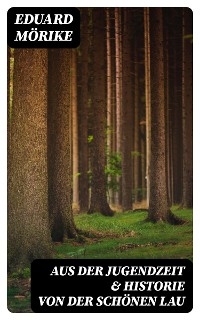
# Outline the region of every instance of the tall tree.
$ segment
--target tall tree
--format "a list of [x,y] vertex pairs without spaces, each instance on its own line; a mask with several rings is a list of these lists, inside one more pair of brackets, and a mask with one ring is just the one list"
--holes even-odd
[[131,22],[131,13],[130,8],[124,8],[124,20],[123,41],[123,45],[122,76],[123,81],[122,88],[122,105],[123,103],[122,112],[122,132],[121,136],[122,158],[122,207],[124,211],[132,209],[132,190],[133,186],[132,165],[132,156],[131,154],[133,146],[133,103],[132,92],[131,61],[131,36],[132,34],[130,26]]
[[8,265],[9,269],[26,266],[33,260],[37,258],[46,258],[51,256],[48,211],[48,204],[47,157],[47,145],[46,147],[47,136],[47,50],[43,49],[15,49],[14,54],[14,90],[12,110],[12,117],[9,128],[10,141],[9,152],[8,181]]
[[71,112],[70,89],[70,76],[71,54],[70,49],[49,49],[48,60],[48,65],[49,69],[48,74],[48,173],[49,183],[48,187],[49,203],[49,211],[51,231],[52,241],[63,241],[65,232],[69,238],[77,236],[72,213],[72,185],[71,180],[72,176],[71,167]]
[[[171,203],[181,203],[182,187],[182,122],[182,52],[182,8],[168,8],[164,10],[164,33],[165,51],[166,59],[165,57],[166,73],[165,77],[166,79],[166,95],[167,111],[166,109],[167,127],[168,153],[168,179],[169,197]],[[176,28],[173,27],[176,22]]]
[[139,74],[138,53],[138,49],[137,51],[138,46],[137,35],[134,35],[134,87],[134,136],[133,147],[134,152],[133,165],[133,172],[134,192],[134,202],[138,202],[139,198],[139,170],[140,150],[139,139],[140,141],[139,132]]
[[112,152],[111,151],[111,137],[112,137],[111,132],[111,128],[112,122],[111,123],[112,104],[112,90],[111,73],[112,75],[111,65],[112,61],[111,60],[111,42],[110,37],[111,39],[110,30],[110,10],[108,7],[106,10],[106,54],[107,60],[106,58],[107,66],[107,143],[108,153]]
[[145,58],[145,92],[146,114],[146,178],[147,200],[147,207],[149,207],[150,189],[150,167],[151,147],[151,125],[150,127],[151,119],[151,97],[150,70],[150,39],[149,12],[149,8],[144,8],[144,36]]
[[105,215],[113,215],[113,212],[108,205],[106,191],[106,178],[105,174],[106,156],[105,150],[106,146],[106,141],[105,139],[106,135],[105,131],[106,127],[106,96],[105,89],[106,81],[105,76],[106,72],[105,65],[105,60],[106,54],[105,49],[106,45],[105,40],[105,8],[93,8],[93,59],[92,63],[93,73],[92,94],[93,92],[92,101],[92,125],[93,137],[91,155],[91,169],[92,173],[91,192],[91,201],[88,213],[99,212]]
[[73,48],[72,52],[71,73],[71,93],[72,115],[72,171],[73,183],[72,187],[73,191],[73,209],[77,211],[79,211],[79,173],[78,175],[79,169],[79,159],[78,150],[79,146],[78,141],[78,124],[77,103],[77,50]]
[[164,56],[163,33],[163,21],[162,8],[150,8],[150,63],[151,85],[151,150],[150,173],[150,183],[151,187],[150,190],[149,213],[148,217],[150,221],[156,222],[161,221],[166,221],[174,223],[180,222],[172,214],[169,207],[167,190],[167,185],[166,140],[165,117],[165,109],[166,105],[164,87],[165,89],[164,76]]
[[[121,142],[122,120],[122,36],[121,31],[122,33],[121,26],[121,8],[115,8],[114,16],[115,18],[115,54],[116,76],[116,91],[115,89],[116,95],[116,131],[116,152],[121,155]],[[119,190],[116,194],[116,203],[118,206],[121,205],[121,200],[122,202],[121,195],[122,197],[121,190],[122,186],[120,185],[122,184],[121,177],[117,177],[118,186]]]
[[188,8],[184,8],[183,13],[183,193],[182,206],[190,209],[193,205],[193,128],[193,89],[193,64],[192,55],[193,51],[192,42],[193,27],[192,22],[192,11]]
[[165,114],[166,120],[166,133],[167,155],[167,179],[168,195],[170,204],[172,204],[173,198],[173,147],[172,121],[174,112],[172,106],[174,98],[173,92],[171,92],[171,88],[173,88],[175,84],[171,77],[171,70],[175,68],[173,67],[174,58],[172,63],[170,49],[176,50],[175,43],[177,39],[175,40],[173,35],[174,42],[171,43],[170,38],[170,33],[173,34],[172,30],[170,30],[170,25],[169,21],[172,21],[171,25],[173,25],[174,21],[171,14],[170,9],[166,9],[168,10],[163,10],[163,36],[165,45],[164,56],[164,60],[165,86],[166,116]]
[[88,172],[89,168],[88,161],[89,156],[88,147],[88,86],[88,79],[89,73],[88,66],[89,44],[89,36],[88,32],[89,24],[89,17],[88,8],[81,8],[82,12],[82,27],[81,38],[82,40],[80,45],[81,55],[80,85],[80,98],[78,111],[79,129],[79,168],[80,172],[79,183],[79,203],[81,212],[87,212],[89,204],[89,185]]
[[116,74],[115,61],[116,57],[115,52],[115,29],[112,24],[114,17],[114,9],[108,8],[106,10],[106,51],[107,73],[107,128],[106,132],[107,138],[107,166],[106,168],[107,180],[108,199],[110,204],[114,204],[115,202],[116,193],[119,189],[119,185],[117,168],[117,164],[116,143],[115,145],[116,139],[116,89],[115,91],[116,85]]
[[9,162],[9,157],[10,137],[10,130],[11,112],[11,92],[10,88],[11,70],[11,65],[10,61],[11,55],[11,50],[8,46],[7,49],[7,134],[8,132],[7,139],[7,144],[8,160]]
[[[112,64],[111,51],[111,32],[110,27],[111,29],[110,22],[110,18],[111,20],[110,13],[110,9],[106,7],[106,55],[107,69],[106,76],[107,92],[106,97],[107,95],[107,105],[106,109],[107,113],[107,129],[106,127],[107,145],[106,149],[107,157],[107,166],[109,166],[109,158],[111,154],[112,150],[112,77],[112,67],[111,69]],[[109,200],[110,202],[113,197],[112,190],[108,190],[109,196]],[[111,178],[112,179],[109,174],[107,178],[107,182],[108,186],[111,182]]]

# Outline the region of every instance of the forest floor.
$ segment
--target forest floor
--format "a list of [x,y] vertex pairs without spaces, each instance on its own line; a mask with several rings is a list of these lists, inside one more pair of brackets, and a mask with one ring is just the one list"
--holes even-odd
[[[183,225],[170,225],[166,223],[159,223],[155,224],[150,222],[146,222],[147,212],[143,211],[132,211],[124,213],[117,213],[112,217],[107,217],[97,213],[89,215],[87,214],[79,214],[75,215],[75,222],[78,229],[81,230],[82,237],[82,241],[78,242],[73,240],[65,239],[64,243],[58,243],[54,244],[54,258],[65,259],[114,259],[118,258],[123,259],[152,259],[165,258],[188,259],[192,260],[193,256],[193,233],[192,210],[180,210],[174,207],[172,210],[176,215],[186,221]],[[30,269],[28,268],[8,276],[8,309],[12,312],[32,312],[30,306]]]

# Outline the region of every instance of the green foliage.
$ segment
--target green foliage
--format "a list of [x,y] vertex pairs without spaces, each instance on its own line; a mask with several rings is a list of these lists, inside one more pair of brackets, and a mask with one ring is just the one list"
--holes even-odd
[[30,268],[23,268],[25,269],[20,269],[17,271],[12,273],[11,276],[13,278],[21,279],[25,279],[30,278]]
[[107,164],[105,168],[105,172],[107,180],[107,190],[109,193],[109,190],[116,191],[120,190],[119,189],[119,184],[117,180],[117,178],[121,176],[122,172],[121,161],[121,154],[119,153],[108,153],[107,156]]
[[75,178],[80,176],[82,174],[79,172],[76,173],[72,176]]
[[[117,177],[120,177],[122,173],[121,162],[121,154],[119,153],[110,153],[107,149],[106,153],[107,159],[107,163],[105,167],[105,172],[107,184],[107,190],[109,193],[109,190],[118,191],[119,187],[117,180]],[[93,140],[94,139],[93,135],[88,135],[88,143],[90,144]],[[107,127],[106,131],[106,135],[110,134],[112,132],[112,128],[111,127]],[[89,182],[91,182],[92,176],[92,172],[90,169],[88,172]]]
[[88,135],[88,143],[91,143],[93,140],[94,139],[93,135]]

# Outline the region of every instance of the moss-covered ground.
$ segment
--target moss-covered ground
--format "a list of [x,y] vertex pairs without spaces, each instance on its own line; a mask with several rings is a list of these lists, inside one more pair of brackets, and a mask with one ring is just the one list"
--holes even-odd
[[[54,244],[54,248],[53,257],[61,259],[114,259],[118,258],[123,259],[147,259],[151,258],[156,259],[160,258],[179,259],[185,258],[192,260],[193,256],[193,235],[192,210],[180,210],[174,207],[172,210],[177,216],[185,220],[185,223],[181,225],[172,225],[165,223],[156,223],[146,222],[147,212],[143,211],[137,212],[115,213],[114,217],[107,217],[97,213],[89,215],[87,214],[75,214],[75,221],[77,228],[81,231],[82,237],[82,241],[78,242],[73,240],[65,239],[64,243],[58,243]],[[12,312],[31,312],[30,303],[30,270],[28,268],[14,273],[8,276],[8,309]]]

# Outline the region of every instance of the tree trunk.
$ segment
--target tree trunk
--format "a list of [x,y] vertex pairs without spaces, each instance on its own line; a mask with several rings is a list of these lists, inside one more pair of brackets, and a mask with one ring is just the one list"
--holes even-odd
[[[111,117],[112,113],[111,94],[112,94],[111,77],[112,72],[111,65],[111,42],[110,37],[111,39],[110,32],[110,10],[108,7],[106,10],[106,46],[107,76],[106,80],[107,84],[107,126],[106,130],[107,146],[107,151],[106,149],[107,157],[107,167],[109,164],[109,157],[111,153],[112,141],[112,124]],[[108,194],[108,201],[111,202],[112,196],[112,189],[110,190],[108,186],[107,190]],[[107,184],[109,185],[111,181],[112,178],[108,174],[107,180]]]
[[141,137],[140,141],[141,155],[141,184],[142,194],[141,196],[142,200],[146,201],[146,167],[146,148],[145,129],[145,125],[141,124],[140,127],[140,133]]
[[[121,9],[119,8],[115,8],[115,53],[116,75],[116,131],[116,152],[121,155],[121,140],[122,120],[122,48],[121,37],[122,39],[121,32]],[[117,181],[119,188],[118,192],[116,192],[116,204],[121,207],[122,197],[122,182],[121,177],[117,177]]]
[[[167,132],[168,142],[168,183],[170,203],[177,204],[181,202],[182,188],[182,156],[183,152],[182,145],[182,68],[182,23],[181,18],[182,8],[169,8],[164,10],[165,26],[165,46],[165,53],[168,57],[168,62],[166,79],[168,79],[166,89],[167,87],[167,122],[168,128]],[[176,28],[173,27],[176,23]]]
[[[171,76],[171,72],[174,67],[174,59],[171,60],[170,49],[176,50],[170,41],[170,31],[173,39],[174,35],[173,32],[170,28],[170,23],[168,20],[168,14],[172,22],[171,25],[173,25],[173,18],[169,8],[165,10],[163,10],[163,40],[165,44],[164,57],[164,69],[165,79],[164,83],[165,105],[165,120],[166,128],[165,126],[166,133],[165,131],[166,139],[166,161],[167,169],[166,167],[167,177],[167,192],[169,199],[168,199],[170,207],[172,203],[171,183],[173,180],[172,174],[173,172],[173,161],[172,134],[171,136],[172,130],[171,131],[172,124],[172,120],[173,112],[172,107],[174,99],[174,80]],[[171,86],[173,89],[171,92]]]
[[72,190],[71,153],[71,129],[70,84],[70,75],[71,53],[69,49],[50,49],[49,54],[48,92],[48,162],[49,192],[49,211],[52,241],[63,241],[65,232],[69,238],[77,236],[74,223],[72,211]]
[[193,128],[193,68],[192,51],[193,53],[192,41],[191,37],[193,32],[192,27],[192,11],[188,8],[184,8],[183,15],[183,19],[184,23],[183,28],[183,87],[183,193],[182,206],[186,208],[193,208]]
[[81,81],[80,98],[79,118],[79,165],[80,169],[79,186],[79,196],[80,212],[87,212],[89,203],[89,184],[88,173],[89,167],[88,162],[89,164],[88,139],[88,100],[88,79],[89,75],[88,66],[89,44],[88,25],[89,16],[87,8],[82,8],[82,34],[81,38],[82,40],[80,45],[81,55]]
[[162,8],[150,8],[150,58],[151,88],[151,150],[150,173],[150,191],[149,212],[148,219],[153,222],[166,221],[176,223],[176,219],[172,215],[168,203],[167,185],[166,146],[165,114],[165,107],[164,80],[164,64],[163,31]]
[[133,165],[133,171],[134,191],[134,201],[135,203],[139,201],[139,163],[141,158],[139,133],[139,71],[138,56],[138,52],[137,50],[138,46],[138,42],[135,34],[134,49],[134,141],[133,146],[134,144]]
[[10,124],[10,145],[8,173],[8,266],[10,270],[19,267],[24,267],[30,264],[34,259],[41,258],[47,258],[51,256],[48,214],[48,199],[47,162],[47,148],[46,144],[47,138],[47,51],[43,49],[15,49],[14,56],[15,60],[14,69],[14,92],[12,110],[12,120]]
[[10,61],[11,57],[11,50],[8,46],[7,48],[7,150],[8,166],[9,168],[9,162],[10,158],[9,158],[10,140],[10,131],[11,113],[11,80],[11,65]]
[[74,211],[78,212],[79,210],[79,159],[79,155],[78,134],[78,125],[77,104],[77,53],[76,49],[73,49],[72,52],[71,74],[71,92],[72,114],[72,169],[73,184],[72,186],[73,194],[72,198],[73,200],[73,207]]
[[123,42],[123,64],[122,77],[123,81],[122,90],[122,104],[123,102],[122,111],[122,133],[121,137],[122,151],[122,207],[123,211],[132,210],[132,190],[133,186],[132,163],[132,156],[131,154],[133,146],[133,104],[132,93],[131,68],[131,27],[130,29],[131,21],[130,8],[124,8],[124,19]]
[[105,138],[106,136],[105,132],[106,126],[106,108],[105,110],[106,103],[105,86],[106,82],[105,75],[105,56],[106,58],[105,49],[105,8],[94,8],[93,11],[93,61],[92,65],[93,71],[93,80],[92,87],[93,91],[92,112],[92,120],[93,140],[91,143],[91,169],[92,173],[91,192],[91,201],[88,213],[100,212],[105,215],[113,215],[113,212],[110,208],[107,202],[106,189],[106,179],[105,172],[106,158],[105,154],[106,142]]
[[151,149],[151,94],[150,73],[150,39],[149,18],[149,8],[144,8],[144,35],[145,57],[145,91],[146,113],[146,187],[147,207],[149,207],[150,187],[150,171]]

